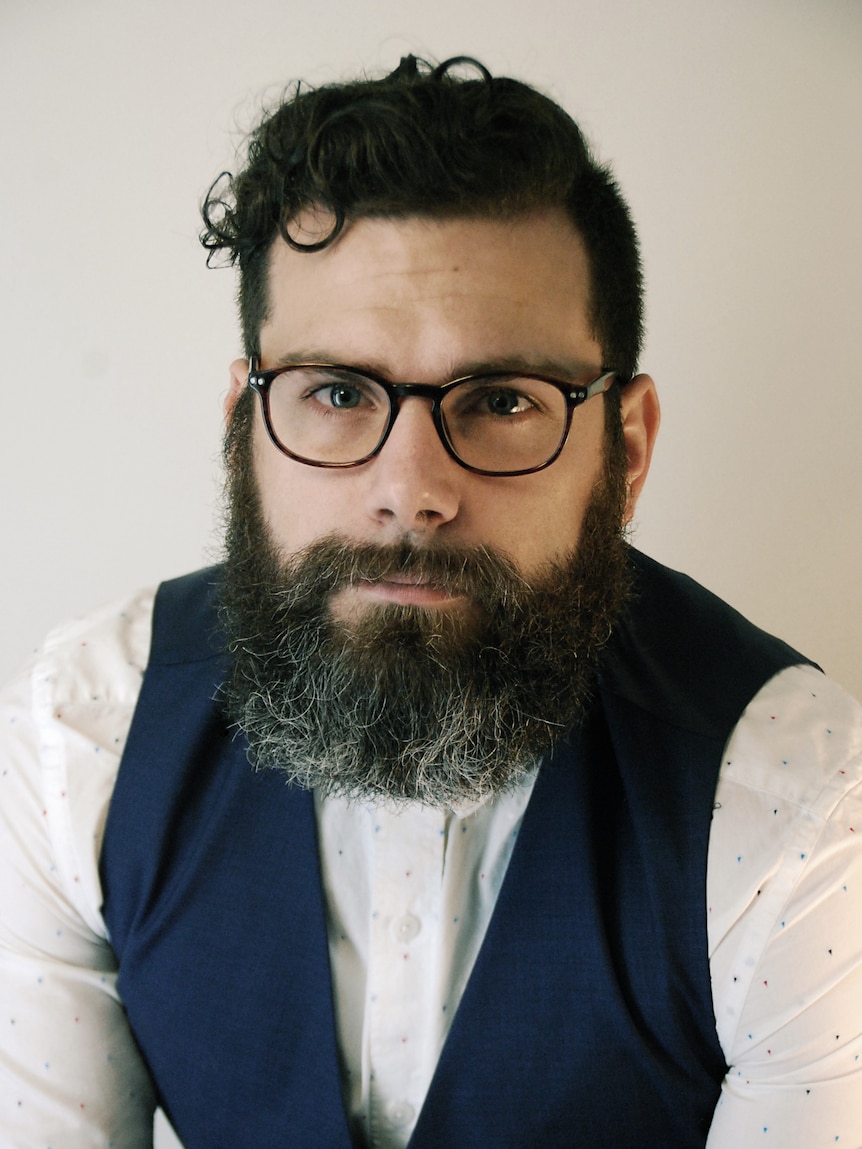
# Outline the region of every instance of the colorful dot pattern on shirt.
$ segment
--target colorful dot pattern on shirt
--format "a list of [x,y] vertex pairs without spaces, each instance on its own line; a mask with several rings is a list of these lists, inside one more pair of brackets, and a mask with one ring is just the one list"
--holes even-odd
[[[859,858],[860,711],[814,671],[797,669],[778,676],[752,704],[729,744],[714,813],[709,860],[708,924],[717,1022],[730,1066],[708,1149],[742,1149],[758,1140],[788,1149],[812,1149],[830,1142],[862,1146],[860,1043],[862,868]],[[7,1023],[0,1029],[6,1055],[23,1068],[0,1102],[0,1126],[29,1147],[49,1144],[39,1133],[57,1088],[68,1101],[66,1144],[110,1144],[110,1129],[124,1128],[123,1149],[149,1145],[154,1099],[114,993],[111,957],[100,922],[97,859],[100,829],[148,650],[150,597],[142,596],[118,612],[108,611],[57,633],[37,659],[36,670],[3,695],[0,728],[4,733],[0,804],[15,830],[0,830],[0,855],[41,892],[38,914],[31,900],[10,905],[7,937],[27,938],[28,954],[12,950],[0,986]],[[400,822],[391,812],[340,820],[334,805],[319,810],[339,1029],[352,1115],[376,1149],[403,1149],[417,1118],[440,1045],[456,1009],[501,884],[523,805]],[[421,926],[407,941],[391,928],[410,914]],[[32,1009],[33,994],[51,1004],[44,1010]]]

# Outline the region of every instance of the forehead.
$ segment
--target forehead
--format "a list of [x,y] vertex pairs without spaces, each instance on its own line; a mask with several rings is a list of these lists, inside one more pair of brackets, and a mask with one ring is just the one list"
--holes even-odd
[[589,324],[589,270],[584,245],[565,213],[550,211],[501,220],[363,219],[350,224],[332,245],[316,253],[298,252],[279,239],[272,248],[269,269],[269,310],[261,334],[261,351],[268,366],[282,360],[305,358],[354,363],[415,378],[436,377],[459,364],[496,358],[561,359],[600,365],[601,354]]

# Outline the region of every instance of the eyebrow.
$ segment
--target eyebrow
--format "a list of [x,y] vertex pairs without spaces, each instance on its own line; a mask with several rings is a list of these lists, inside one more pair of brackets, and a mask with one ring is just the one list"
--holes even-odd
[[[454,379],[477,375],[509,374],[514,373],[546,375],[566,381],[572,381],[603,373],[604,366],[573,358],[527,357],[519,355],[504,355],[496,358],[471,360],[454,363],[440,380],[441,384]],[[396,379],[384,362],[370,359],[365,359],[346,362],[339,356],[335,356],[318,348],[306,348],[284,354],[275,361],[274,368],[294,366],[307,363],[348,367],[356,372],[379,376],[387,381],[405,382],[409,380]]]

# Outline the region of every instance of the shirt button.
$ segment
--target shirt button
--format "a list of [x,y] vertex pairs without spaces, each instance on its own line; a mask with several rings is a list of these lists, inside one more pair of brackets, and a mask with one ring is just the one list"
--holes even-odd
[[407,1102],[403,1101],[393,1101],[388,1104],[387,1109],[387,1116],[391,1124],[396,1127],[404,1127],[408,1125],[413,1121],[415,1114],[415,1110],[413,1106]]
[[409,913],[395,919],[392,924],[392,933],[395,940],[402,943],[407,943],[413,940],[419,934],[421,927],[421,921],[415,916]]

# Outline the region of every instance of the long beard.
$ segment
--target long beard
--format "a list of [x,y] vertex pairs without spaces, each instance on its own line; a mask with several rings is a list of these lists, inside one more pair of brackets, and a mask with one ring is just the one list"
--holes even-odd
[[[617,450],[595,491],[574,556],[548,566],[528,585],[509,559],[483,548],[356,545],[336,537],[324,538],[284,563],[269,537],[251,474],[234,450],[229,481],[230,501],[221,618],[234,660],[226,692],[227,714],[247,737],[254,765],[282,770],[289,781],[332,795],[375,800],[414,801],[441,807],[477,801],[517,785],[582,716],[592,694],[598,659],[627,595],[630,578],[621,527],[625,487],[625,467]],[[423,576],[472,603],[467,613],[385,604],[367,606],[344,621],[333,617],[330,606],[334,593],[358,581],[372,582],[395,572]]]

